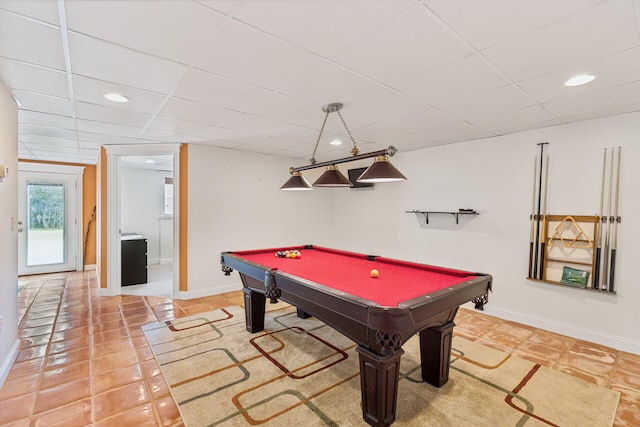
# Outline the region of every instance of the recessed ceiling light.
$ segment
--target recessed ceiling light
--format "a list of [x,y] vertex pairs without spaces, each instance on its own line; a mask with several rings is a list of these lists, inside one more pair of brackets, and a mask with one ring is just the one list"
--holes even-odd
[[335,139],[331,141],[330,144],[335,146],[342,145],[342,141],[338,139]]
[[148,159],[144,161],[146,162],[144,163],[153,164],[155,163],[155,161],[151,159]]
[[582,75],[578,75],[571,78],[565,82],[565,86],[577,86],[586,84],[594,80],[595,76],[591,75],[583,74]]
[[123,95],[116,93],[108,93],[104,95],[105,98],[111,101],[121,103],[125,103],[129,101],[129,100],[130,99]]

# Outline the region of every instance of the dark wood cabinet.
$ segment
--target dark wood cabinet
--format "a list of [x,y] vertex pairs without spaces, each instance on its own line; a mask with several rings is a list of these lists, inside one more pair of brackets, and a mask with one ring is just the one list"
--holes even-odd
[[123,233],[121,236],[121,285],[123,286],[147,283],[148,279],[147,272],[147,240],[144,236],[134,233]]

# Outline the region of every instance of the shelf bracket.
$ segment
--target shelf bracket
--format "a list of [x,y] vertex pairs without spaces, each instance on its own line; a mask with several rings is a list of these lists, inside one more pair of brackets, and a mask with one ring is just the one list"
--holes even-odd
[[419,212],[422,213],[425,217],[427,226],[429,223],[429,212]]

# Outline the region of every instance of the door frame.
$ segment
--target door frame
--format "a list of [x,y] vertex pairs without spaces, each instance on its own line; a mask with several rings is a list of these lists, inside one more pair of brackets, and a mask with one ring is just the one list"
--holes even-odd
[[120,295],[122,290],[121,281],[121,243],[120,239],[121,221],[120,157],[152,155],[173,155],[174,200],[173,213],[173,275],[172,298],[177,298],[179,294],[180,276],[180,252],[179,248],[180,236],[180,219],[179,215],[180,193],[180,143],[161,144],[115,145],[105,146],[107,161],[107,202],[106,213],[107,267],[107,287],[99,289],[102,296]]
[[[75,230],[75,245],[76,249],[75,260],[75,271],[83,271],[84,267],[84,263],[82,247],[83,241],[83,214],[83,182],[84,166],[62,165],[55,164],[28,162],[18,162],[18,171],[19,177],[21,172],[48,173],[58,175],[75,175],[76,183],[75,189],[67,189],[72,192],[76,202],[75,209],[68,214],[74,215],[76,219]],[[48,271],[44,266],[43,268],[28,274],[39,274],[56,271]],[[24,217],[21,221],[27,221]]]

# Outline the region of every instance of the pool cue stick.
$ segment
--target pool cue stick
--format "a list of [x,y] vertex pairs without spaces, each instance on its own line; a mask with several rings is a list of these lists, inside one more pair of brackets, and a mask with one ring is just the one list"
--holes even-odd
[[531,217],[530,238],[530,246],[529,267],[529,271],[528,278],[534,278],[533,262],[534,246],[535,222],[536,200],[536,190],[537,172],[538,174],[537,165],[537,156],[535,156],[534,161],[534,173],[533,184]]
[[602,173],[601,191],[596,234],[596,247],[595,262],[593,276],[593,289],[599,289],[600,264],[601,256],[601,246],[603,221],[604,219],[603,210],[606,174],[606,168],[607,150],[605,147],[604,151]]
[[549,157],[547,154],[546,159],[545,167],[544,190],[544,205],[542,211],[543,217],[542,224],[542,238],[540,243],[541,247],[540,264],[540,271],[539,275],[540,279],[545,280],[545,248],[547,232],[546,228],[547,222],[547,210],[548,188],[549,161]]
[[544,157],[544,145],[549,143],[537,143],[540,147],[540,166],[538,178],[538,195],[537,199],[536,232],[535,246],[534,257],[534,278],[539,279],[537,276],[539,261],[538,257],[539,257],[540,230],[541,199],[542,181],[542,165]]
[[615,193],[614,212],[612,222],[613,220],[613,235],[611,247],[610,269],[609,284],[608,290],[613,293],[614,289],[615,265],[617,246],[617,231],[618,217],[619,195],[620,171],[621,151],[621,147],[617,147],[617,167],[616,174]]
[[602,285],[601,289],[606,290],[608,289],[609,275],[609,261],[610,249],[611,215],[613,175],[613,165],[614,155],[613,157],[613,150],[610,157],[609,178],[608,184],[609,184],[607,199],[608,197],[607,208],[607,226],[604,247]]

